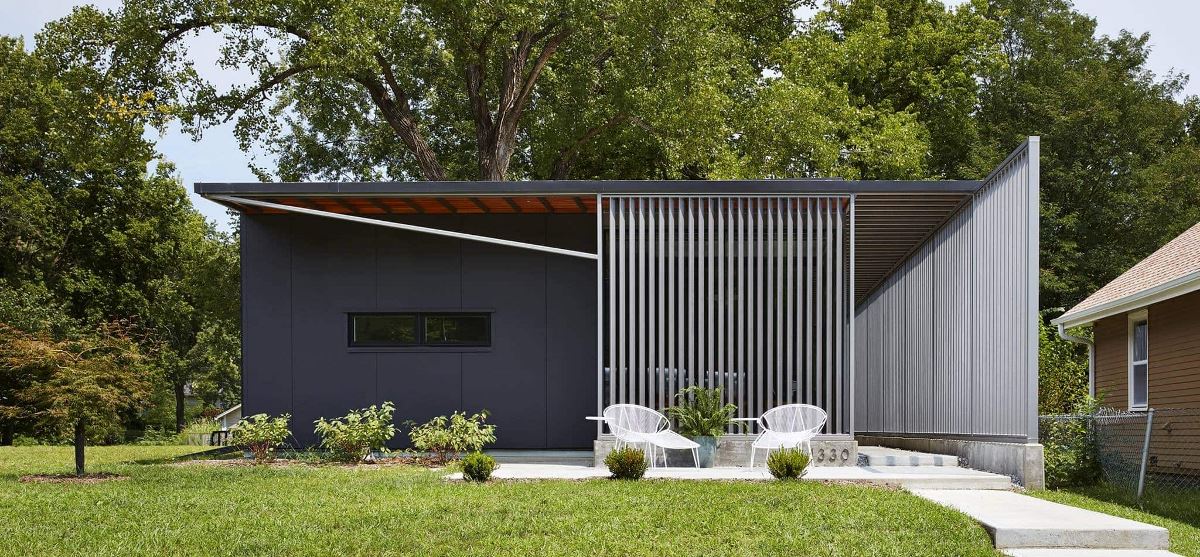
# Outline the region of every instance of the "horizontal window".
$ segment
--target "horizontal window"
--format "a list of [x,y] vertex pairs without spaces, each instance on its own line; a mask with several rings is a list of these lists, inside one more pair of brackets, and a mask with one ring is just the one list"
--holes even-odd
[[482,347],[490,346],[491,340],[490,314],[484,313],[465,313],[443,312],[434,313],[407,312],[403,313],[357,313],[349,315],[349,346],[355,347],[461,346]]

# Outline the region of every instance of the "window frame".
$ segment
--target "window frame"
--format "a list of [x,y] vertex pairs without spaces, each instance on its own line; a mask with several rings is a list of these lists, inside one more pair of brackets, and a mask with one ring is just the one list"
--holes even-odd
[[[492,320],[493,311],[488,310],[409,310],[387,311],[345,311],[347,328],[346,346],[349,351],[358,352],[397,351],[470,351],[491,350],[493,341]],[[411,343],[367,342],[355,342],[355,319],[363,316],[413,316],[415,320],[415,331],[416,341]],[[478,342],[464,342],[460,343],[446,342],[428,342],[426,338],[426,317],[480,317],[485,319],[485,340]]]
[[[1129,411],[1146,411],[1149,406],[1149,328],[1148,311],[1144,309],[1128,313],[1127,322],[1127,406]],[[1144,388],[1145,398],[1139,405],[1135,400],[1135,368],[1138,364],[1144,366],[1145,371],[1144,378]],[[1143,337],[1145,344],[1145,359],[1135,361],[1135,330],[1139,324],[1144,324],[1145,330]]]

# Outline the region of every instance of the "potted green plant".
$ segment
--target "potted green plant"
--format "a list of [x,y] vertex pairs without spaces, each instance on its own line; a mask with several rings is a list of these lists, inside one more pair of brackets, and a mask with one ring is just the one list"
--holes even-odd
[[689,437],[700,445],[698,452],[698,463],[700,467],[708,468],[713,466],[718,438],[723,434],[735,415],[737,408],[733,403],[722,404],[722,392],[719,388],[706,389],[694,385],[676,393],[677,405],[667,409],[667,413],[677,421],[677,431],[682,435]]

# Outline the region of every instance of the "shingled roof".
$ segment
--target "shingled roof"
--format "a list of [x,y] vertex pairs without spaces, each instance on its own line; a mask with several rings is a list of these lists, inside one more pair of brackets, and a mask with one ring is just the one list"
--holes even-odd
[[1146,258],[1072,308],[1053,322],[1073,326],[1089,323],[1103,317],[1142,307],[1200,289],[1200,223],[1197,223]]

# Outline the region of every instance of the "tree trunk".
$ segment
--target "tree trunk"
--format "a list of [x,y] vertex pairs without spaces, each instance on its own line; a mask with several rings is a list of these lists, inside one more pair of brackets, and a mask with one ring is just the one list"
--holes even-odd
[[2,427],[2,431],[0,431],[0,446],[10,446],[14,443],[15,429],[15,425],[10,422],[5,422]]
[[74,449],[76,476],[82,476],[85,474],[85,448],[86,438],[84,421],[81,419],[76,422],[74,429]]
[[185,395],[183,382],[174,384],[175,408],[175,426],[176,433],[182,432],[185,424]]

